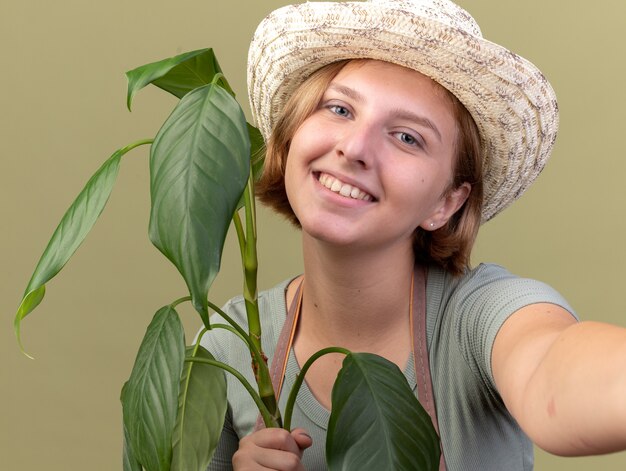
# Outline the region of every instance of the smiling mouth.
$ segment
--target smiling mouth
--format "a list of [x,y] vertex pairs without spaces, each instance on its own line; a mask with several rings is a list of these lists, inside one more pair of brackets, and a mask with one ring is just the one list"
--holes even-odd
[[335,193],[348,198],[366,201],[375,201],[375,198],[357,187],[345,183],[331,175],[324,173],[320,173],[318,176],[318,181],[326,188]]

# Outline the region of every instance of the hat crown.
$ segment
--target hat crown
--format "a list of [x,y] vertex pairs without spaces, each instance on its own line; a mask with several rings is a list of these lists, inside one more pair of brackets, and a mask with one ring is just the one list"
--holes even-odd
[[483,37],[479,26],[472,16],[464,9],[449,0],[369,0],[369,3],[375,4],[385,8],[392,8],[406,11],[421,17],[436,21],[450,27],[463,31],[474,36]]

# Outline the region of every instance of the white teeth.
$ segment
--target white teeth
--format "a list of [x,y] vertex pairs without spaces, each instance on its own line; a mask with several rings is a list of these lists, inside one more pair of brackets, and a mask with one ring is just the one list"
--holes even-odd
[[372,201],[373,197],[356,187],[342,182],[329,174],[321,173],[318,181],[325,187],[334,192],[340,194],[345,197],[367,201]]
[[353,188],[348,185],[343,185],[340,190],[339,192],[341,195],[346,197],[351,196],[351,193],[354,188]]

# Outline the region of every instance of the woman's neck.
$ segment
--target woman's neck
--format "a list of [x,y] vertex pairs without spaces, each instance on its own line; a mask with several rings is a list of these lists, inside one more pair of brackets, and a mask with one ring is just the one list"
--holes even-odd
[[390,343],[408,331],[410,289],[414,263],[412,248],[408,246],[394,246],[381,250],[362,250],[333,247],[313,239],[304,234],[303,243],[305,272],[303,305],[299,328],[313,342],[321,346],[336,344],[357,351],[369,351],[376,352],[389,347]]

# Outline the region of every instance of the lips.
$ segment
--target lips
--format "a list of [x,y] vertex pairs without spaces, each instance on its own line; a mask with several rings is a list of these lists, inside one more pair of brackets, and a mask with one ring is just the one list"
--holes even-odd
[[346,183],[329,174],[323,173],[319,173],[318,182],[331,191],[344,197],[354,199],[366,201],[374,201],[375,199],[372,195],[355,186]]

